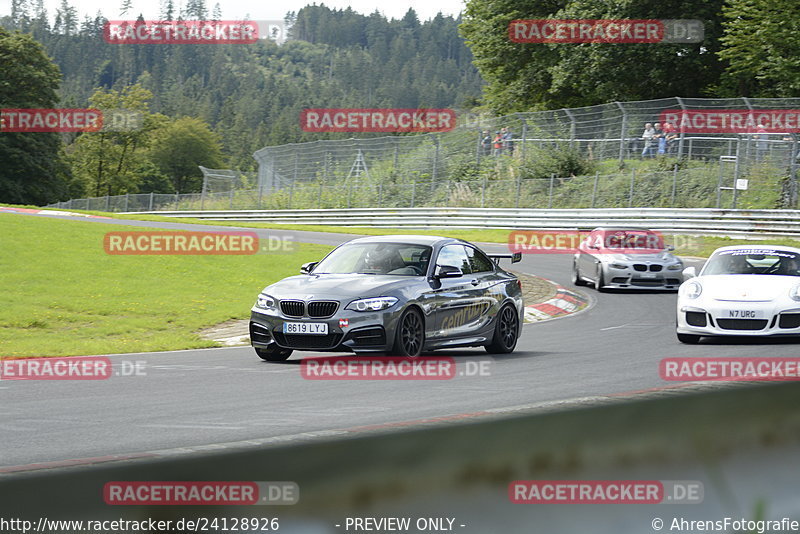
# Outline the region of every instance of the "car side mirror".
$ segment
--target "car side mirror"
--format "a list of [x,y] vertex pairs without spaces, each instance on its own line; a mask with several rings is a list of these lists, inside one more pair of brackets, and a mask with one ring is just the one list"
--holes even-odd
[[309,262],[304,264],[303,264],[300,269],[300,273],[303,274],[310,274],[310,273],[315,267],[319,262]]
[[685,280],[696,277],[697,276],[696,272],[696,268],[694,266],[690,266],[690,267],[685,268],[682,272],[684,279]]
[[462,271],[458,268],[453,266],[443,265],[437,268],[435,276],[437,278],[454,278],[463,276]]

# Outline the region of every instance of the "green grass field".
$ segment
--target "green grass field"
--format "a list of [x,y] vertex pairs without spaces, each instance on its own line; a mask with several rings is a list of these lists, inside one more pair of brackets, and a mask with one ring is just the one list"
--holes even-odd
[[107,231],[134,230],[141,228],[112,226],[80,220],[62,220],[0,213],[0,286],[4,304],[0,309],[0,357],[76,355],[122,353],[196,348],[214,346],[214,342],[201,339],[196,332],[203,328],[234,318],[245,319],[259,291],[268,284],[298,272],[301,263],[320,259],[331,247],[297,244],[295,252],[272,255],[262,254],[239,256],[115,256],[104,253],[103,236]]

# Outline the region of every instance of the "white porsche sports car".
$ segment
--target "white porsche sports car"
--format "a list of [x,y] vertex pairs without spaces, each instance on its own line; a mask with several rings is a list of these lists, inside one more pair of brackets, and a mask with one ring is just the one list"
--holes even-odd
[[722,336],[726,335],[749,336],[800,335],[800,249],[782,246],[743,245],[717,248],[697,276],[694,267],[689,267],[683,271],[686,281],[680,286],[677,307],[677,338],[684,343],[697,343],[702,336]]

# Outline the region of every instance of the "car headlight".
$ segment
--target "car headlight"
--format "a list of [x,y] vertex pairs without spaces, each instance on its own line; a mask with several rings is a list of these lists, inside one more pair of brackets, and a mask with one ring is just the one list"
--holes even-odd
[[800,284],[796,284],[789,292],[789,297],[796,301],[800,301]]
[[695,281],[690,281],[680,287],[681,293],[686,297],[690,299],[695,299],[700,296],[702,292],[702,288],[701,284]]
[[610,266],[611,268],[620,269],[627,269],[628,267],[628,265],[620,263],[611,263]]
[[681,263],[675,263],[677,264],[672,264],[667,267],[668,270],[674,271],[678,270],[682,270],[683,266],[683,264]]
[[394,305],[399,300],[394,297],[379,297],[375,298],[360,299],[353,301],[346,306],[346,309],[362,312],[375,311],[380,311],[388,308]]
[[263,309],[276,309],[276,303],[275,299],[268,295],[260,294],[257,299],[256,307]]

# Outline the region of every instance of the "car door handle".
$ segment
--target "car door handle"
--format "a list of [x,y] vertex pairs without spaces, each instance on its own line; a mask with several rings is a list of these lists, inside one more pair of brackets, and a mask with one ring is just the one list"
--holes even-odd
[[474,286],[476,286],[480,283],[478,279],[472,279],[470,283]]

